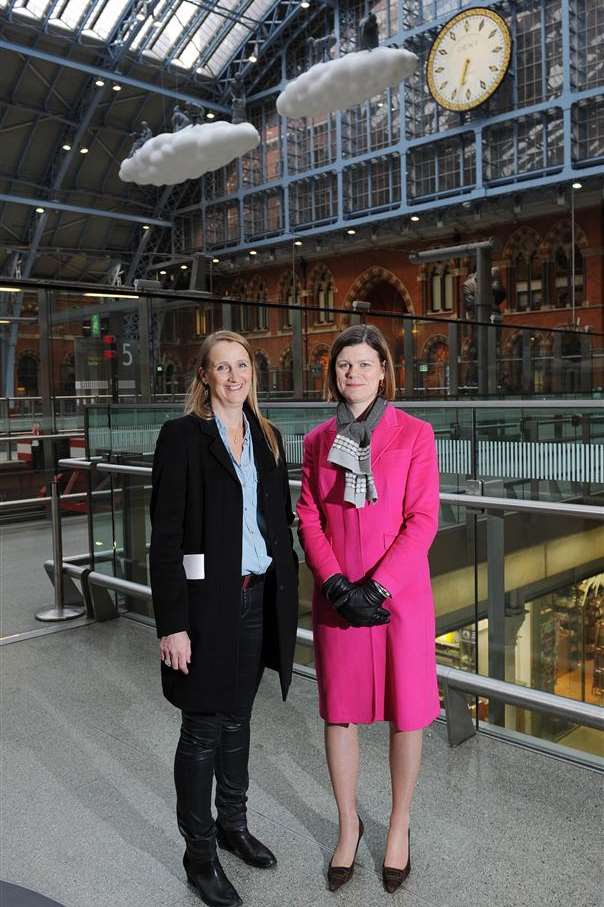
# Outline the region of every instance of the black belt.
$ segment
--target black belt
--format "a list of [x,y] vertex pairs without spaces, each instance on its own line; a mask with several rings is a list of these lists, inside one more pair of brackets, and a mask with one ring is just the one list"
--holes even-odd
[[263,582],[265,577],[264,574],[259,575],[255,574],[249,574],[241,577],[241,585],[242,591],[245,591],[262,582]]

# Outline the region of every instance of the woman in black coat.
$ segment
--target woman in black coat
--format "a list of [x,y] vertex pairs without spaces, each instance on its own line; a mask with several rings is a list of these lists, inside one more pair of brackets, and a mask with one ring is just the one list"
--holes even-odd
[[[152,592],[160,646],[162,684],[165,697],[182,711],[182,727],[175,759],[178,826],[186,841],[184,863],[188,879],[209,907],[231,907],[243,903],[219,864],[216,842],[253,866],[267,868],[277,864],[271,851],[248,832],[246,816],[251,709],[264,667],[278,671],[284,701],[291,681],[297,622],[297,564],[290,527],[293,520],[286,464],[280,434],[258,411],[254,358],[246,339],[236,333],[221,331],[207,337],[202,344],[199,369],[189,391],[184,416],[167,422],[160,431],[153,466],[150,563]],[[216,823],[210,810],[214,776],[216,780]]]

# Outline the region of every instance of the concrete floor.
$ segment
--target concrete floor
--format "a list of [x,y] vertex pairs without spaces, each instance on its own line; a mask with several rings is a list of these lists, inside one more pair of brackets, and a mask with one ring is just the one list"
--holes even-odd
[[[43,563],[52,556],[51,520],[39,520],[0,526],[0,637],[42,628],[43,624],[35,619],[35,613],[42,608],[53,606],[53,588],[43,568]],[[68,556],[88,551],[87,517],[79,515],[63,516],[63,555]]]
[[[600,904],[603,879],[598,839],[602,828],[602,775],[482,736],[452,750],[447,745],[444,725],[436,723],[425,734],[425,757],[412,815],[412,873],[403,891],[393,899],[382,890],[379,877],[388,811],[387,731],[383,724],[362,729],[363,762],[359,809],[367,828],[354,878],[337,896],[325,890],[325,873],[336,835],[336,816],[323,756],[322,725],[317,712],[315,683],[295,677],[288,704],[282,703],[273,675],[262,682],[254,714],[249,826],[275,850],[280,864],[275,872],[253,871],[226,853],[222,863],[249,907],[316,907],[339,904],[354,907],[394,903],[418,907],[595,907]],[[155,631],[124,618],[6,645],[2,649],[3,772],[1,878],[38,891],[69,907],[184,907],[202,903],[186,886],[181,861],[183,846],[175,824],[172,763],[180,716],[161,696]]]

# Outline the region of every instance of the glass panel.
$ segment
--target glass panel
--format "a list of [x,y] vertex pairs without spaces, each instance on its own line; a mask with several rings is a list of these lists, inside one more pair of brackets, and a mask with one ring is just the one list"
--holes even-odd
[[88,27],[91,28],[93,33],[106,39],[115,26],[118,20],[125,10],[129,0],[107,0],[102,12],[97,19],[98,11],[98,7],[94,10],[88,18]]
[[[509,511],[474,516],[474,537],[468,545],[469,523],[453,532],[466,540],[465,546],[477,551],[476,578],[478,591],[475,620],[464,620],[463,609],[471,606],[471,570],[468,576],[468,592],[447,617],[446,630],[454,635],[449,641],[453,651],[458,644],[459,666],[463,667],[464,645],[474,640],[479,674],[596,705],[604,705],[604,522],[573,517],[514,512],[512,501]],[[495,726],[564,745],[575,746],[601,756],[604,752],[604,734],[553,715],[524,710],[493,699],[478,704],[478,718]],[[440,534],[430,555],[436,592],[444,581],[456,595],[463,586],[459,569],[464,547],[463,543],[452,558],[454,539],[450,534],[440,570]],[[451,568],[455,567],[455,583],[451,583]]]

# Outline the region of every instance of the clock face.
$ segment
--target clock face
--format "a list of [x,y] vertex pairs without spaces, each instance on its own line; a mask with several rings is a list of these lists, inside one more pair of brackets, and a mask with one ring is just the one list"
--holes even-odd
[[431,49],[427,65],[427,78],[430,91],[437,103],[446,109],[463,111],[477,107],[489,98],[500,85],[508,69],[511,53],[511,40],[509,28],[503,18],[491,10],[482,8],[472,8],[454,17],[442,28]]

